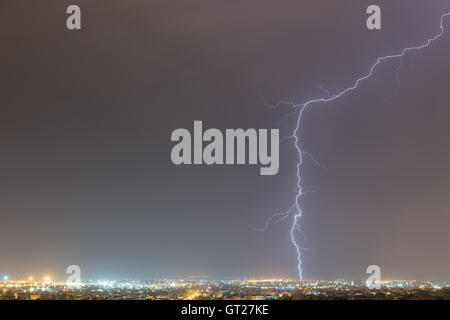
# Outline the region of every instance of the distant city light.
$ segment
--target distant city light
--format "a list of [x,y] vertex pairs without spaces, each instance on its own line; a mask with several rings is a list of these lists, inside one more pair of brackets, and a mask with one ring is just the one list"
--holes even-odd
[[[167,299],[172,300],[223,299],[233,300],[294,299],[355,299],[427,299],[448,299],[450,295],[450,281],[396,280],[383,280],[381,288],[374,291],[367,288],[364,280],[359,281],[339,279],[335,280],[313,280],[267,279],[219,280],[209,280],[205,281],[181,279],[175,280],[168,279],[140,281],[136,280],[106,280],[92,281],[88,280],[81,285],[69,287],[63,282],[52,282],[50,275],[31,281],[31,277],[0,282],[0,300],[12,298],[18,299],[33,300],[41,299],[48,300],[67,298],[79,300],[104,299],[158,300]],[[8,276],[2,275],[3,280]]]
[[10,280],[9,279],[9,278],[6,274],[4,277],[3,275],[3,280],[6,281]]

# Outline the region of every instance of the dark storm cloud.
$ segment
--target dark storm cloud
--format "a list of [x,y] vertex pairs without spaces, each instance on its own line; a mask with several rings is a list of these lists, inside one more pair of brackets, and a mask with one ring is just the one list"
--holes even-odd
[[[294,199],[296,155],[289,143],[282,145],[280,173],[275,177],[260,177],[256,167],[175,167],[170,161],[170,133],[177,128],[191,128],[193,120],[202,120],[207,128],[276,128],[288,107],[274,111],[263,106],[257,93],[274,102],[280,99],[302,101],[322,95],[317,84],[335,84],[340,90],[350,85],[378,56],[394,53],[411,44],[417,44],[438,32],[440,14],[450,10],[448,1],[375,1],[382,6],[383,30],[369,32],[365,27],[365,8],[374,1],[327,0],[313,1],[274,0],[218,1],[76,1],[83,11],[83,31],[71,33],[65,29],[65,8],[73,2],[8,0],[0,2],[0,146],[1,150],[0,173],[0,272],[21,275],[49,272],[62,274],[68,264],[79,264],[87,277],[136,277],[184,276],[199,273],[222,277],[273,276],[296,277],[294,250],[289,242],[289,220],[278,224],[264,234],[255,233],[248,225],[262,225],[270,214],[287,209]],[[401,84],[395,96],[397,60],[379,67],[373,79],[364,83],[359,90],[333,103],[317,105],[306,114],[301,132],[304,147],[329,168],[325,171],[307,162],[302,170],[305,189],[317,191],[304,198],[303,230],[315,252],[305,251],[304,264],[306,278],[362,278],[368,264],[379,264],[385,277],[410,278],[447,278],[450,265],[448,224],[449,157],[448,92],[450,33],[425,51],[407,56],[400,70]],[[293,117],[280,128],[285,135],[295,122]]]

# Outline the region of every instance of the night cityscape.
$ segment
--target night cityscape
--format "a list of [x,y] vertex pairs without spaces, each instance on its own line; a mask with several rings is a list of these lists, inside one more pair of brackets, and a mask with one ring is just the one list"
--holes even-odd
[[6,281],[0,282],[0,300],[144,300],[325,300],[329,299],[350,300],[450,300],[450,282],[446,281],[435,282],[408,280],[382,281],[380,290],[367,289],[365,282],[358,282],[342,280],[331,281],[315,280],[306,281],[275,279],[218,281],[210,280],[175,280],[141,281],[102,281],[82,283],[77,285],[68,285],[63,282],[54,282],[49,278],[39,281],[31,279],[26,280]]
[[198,316],[190,304],[206,308],[202,315],[217,319],[228,314],[221,304],[254,302],[264,320],[278,311],[301,303],[363,301],[427,301],[450,301],[450,100],[450,0],[235,0],[229,1],[207,0],[0,0],[0,295],[1,305],[70,303],[95,304],[122,304],[157,305],[176,316]]

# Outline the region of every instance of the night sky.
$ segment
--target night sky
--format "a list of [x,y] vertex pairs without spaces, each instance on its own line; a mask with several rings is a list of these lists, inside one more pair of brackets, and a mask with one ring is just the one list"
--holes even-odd
[[[296,116],[279,125],[279,121],[291,110],[287,105],[275,110],[265,107],[260,94],[271,104],[283,99],[300,102],[325,95],[319,88],[320,84],[345,89],[368,70],[378,56],[400,52],[404,47],[420,44],[439,32],[440,14],[450,11],[449,0],[405,0],[385,1],[325,0],[310,1],[290,0],[151,0],[95,0],[58,1],[0,0],[0,273],[16,277],[50,274],[63,279],[67,265],[80,265],[83,279],[139,279],[209,275],[216,278],[273,277],[296,278],[296,256],[290,240],[291,218],[274,225],[264,233],[255,232],[250,226],[262,227],[271,214],[286,210],[295,200],[297,153],[290,142],[283,143],[280,150],[280,170],[277,176],[259,176],[259,166],[174,166],[170,160],[172,130],[193,127],[193,120],[202,120],[205,128],[280,128],[281,135],[288,135],[295,126]],[[401,65],[399,60],[388,61],[376,69],[373,79],[363,82],[359,89],[334,102],[314,105],[304,116],[300,133],[304,148],[328,168],[324,170],[307,160],[301,170],[305,190],[316,191],[303,197],[302,229],[312,250],[304,251],[304,277],[311,279],[365,279],[367,265],[380,265],[383,279],[450,279],[450,125],[449,91],[450,87],[450,18],[445,35],[426,50],[408,54]],[[366,7],[372,3],[382,6],[382,31],[369,31],[366,27]],[[77,3],[82,9],[82,31],[66,30],[66,7]],[[396,69],[401,79],[397,91]]]

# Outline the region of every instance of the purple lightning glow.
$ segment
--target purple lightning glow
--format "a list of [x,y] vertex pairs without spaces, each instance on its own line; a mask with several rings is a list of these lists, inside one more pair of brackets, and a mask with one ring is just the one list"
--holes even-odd
[[[402,65],[403,59],[409,52],[421,50],[427,48],[444,34],[444,19],[448,16],[450,16],[450,12],[441,15],[440,24],[440,32],[436,35],[429,39],[422,45],[406,48],[397,54],[389,55],[378,58],[372,66],[367,74],[357,79],[353,85],[341,91],[333,85],[333,93],[322,86],[320,86],[321,91],[328,95],[326,98],[321,98],[315,99],[299,104],[287,101],[280,101],[275,105],[264,104],[272,108],[277,108],[281,105],[287,104],[292,106],[298,112],[298,116],[296,126],[291,135],[282,139],[281,143],[292,138],[299,157],[299,161],[297,165],[297,193],[295,199],[295,203],[285,212],[276,214],[267,219],[264,228],[255,230],[260,231],[266,231],[273,219],[278,218],[275,223],[285,219],[293,212],[293,223],[290,231],[291,241],[297,253],[297,267],[300,281],[302,278],[302,258],[301,251],[304,249],[296,238],[295,233],[300,231],[300,220],[302,216],[302,210],[300,204],[301,197],[306,194],[302,186],[302,180],[300,170],[303,163],[304,155],[306,155],[317,164],[323,167],[320,163],[313,158],[311,154],[302,150],[300,142],[299,133],[303,113],[307,108],[316,103],[324,103],[331,102],[340,98],[346,94],[358,88],[361,82],[371,78],[377,66],[383,62],[395,59],[400,59],[400,63],[396,71],[397,85],[399,85],[399,69]],[[290,113],[281,121],[285,121],[287,117],[291,116],[294,113]]]

